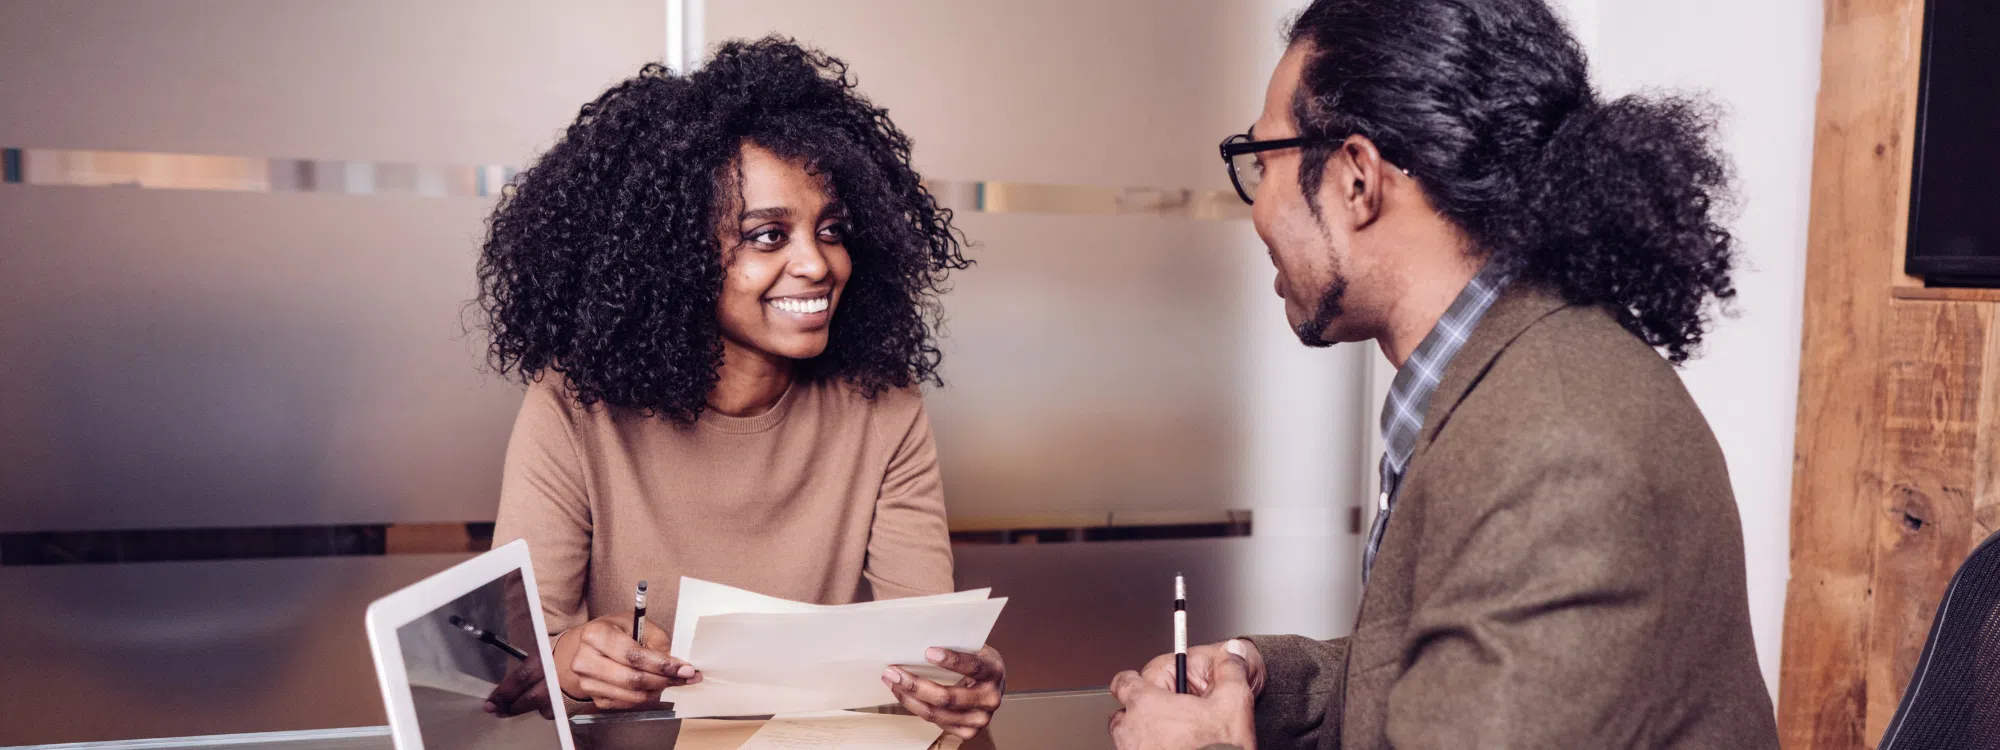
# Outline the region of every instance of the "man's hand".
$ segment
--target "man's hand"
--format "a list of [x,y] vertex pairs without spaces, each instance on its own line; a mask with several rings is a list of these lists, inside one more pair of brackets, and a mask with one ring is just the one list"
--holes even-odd
[[997,650],[987,645],[975,654],[936,648],[928,649],[927,659],[933,664],[964,676],[955,686],[944,686],[894,666],[885,671],[882,679],[902,705],[915,715],[932,722],[951,735],[968,740],[989,723],[993,713],[999,707],[1005,687],[1005,665]]
[[[1123,707],[1111,717],[1109,730],[1118,750],[1181,750],[1218,746],[1255,750],[1254,704],[1257,692],[1252,688],[1250,664],[1246,657],[1255,651],[1246,641],[1234,640],[1221,645],[1221,655],[1205,657],[1201,694],[1180,695],[1173,692],[1170,656],[1165,687],[1130,670],[1116,675],[1110,690]],[[1194,690],[1194,657],[1190,651],[1190,691]]]
[[[1234,656],[1244,661],[1253,698],[1260,695],[1265,682],[1265,666],[1260,653],[1251,641],[1237,639],[1227,642],[1191,647],[1188,652],[1188,681],[1190,695],[1206,695],[1215,665]],[[1169,653],[1154,658],[1141,670],[1141,676],[1149,683],[1171,691],[1175,688],[1175,654]]]

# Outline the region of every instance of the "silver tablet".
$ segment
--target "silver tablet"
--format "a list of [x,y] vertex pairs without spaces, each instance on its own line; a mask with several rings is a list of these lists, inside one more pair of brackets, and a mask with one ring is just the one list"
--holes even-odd
[[575,750],[569,725],[555,686],[541,666],[553,662],[526,543],[519,540],[453,567],[372,603],[366,614],[366,625],[395,746],[401,750]]

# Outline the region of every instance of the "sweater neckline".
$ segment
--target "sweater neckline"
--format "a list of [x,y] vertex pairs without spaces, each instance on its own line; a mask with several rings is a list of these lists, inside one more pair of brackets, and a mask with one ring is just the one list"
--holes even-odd
[[787,415],[797,394],[804,386],[795,378],[785,392],[773,406],[761,414],[743,417],[725,415],[706,408],[698,419],[698,424],[722,432],[736,434],[749,434],[767,431],[782,423]]

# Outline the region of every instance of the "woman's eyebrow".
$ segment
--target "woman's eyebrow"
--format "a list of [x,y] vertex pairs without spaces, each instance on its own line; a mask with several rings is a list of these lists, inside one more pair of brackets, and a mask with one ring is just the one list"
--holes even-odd
[[744,212],[740,217],[740,221],[785,219],[791,217],[792,213],[788,207],[770,207],[768,208],[761,208]]

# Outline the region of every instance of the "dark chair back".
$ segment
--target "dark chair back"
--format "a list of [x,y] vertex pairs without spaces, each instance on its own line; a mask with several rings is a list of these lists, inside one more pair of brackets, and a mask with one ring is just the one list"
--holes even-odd
[[1957,572],[1939,607],[1921,657],[1880,746],[1880,750],[1959,750],[2000,748],[2000,532],[1980,543]]

